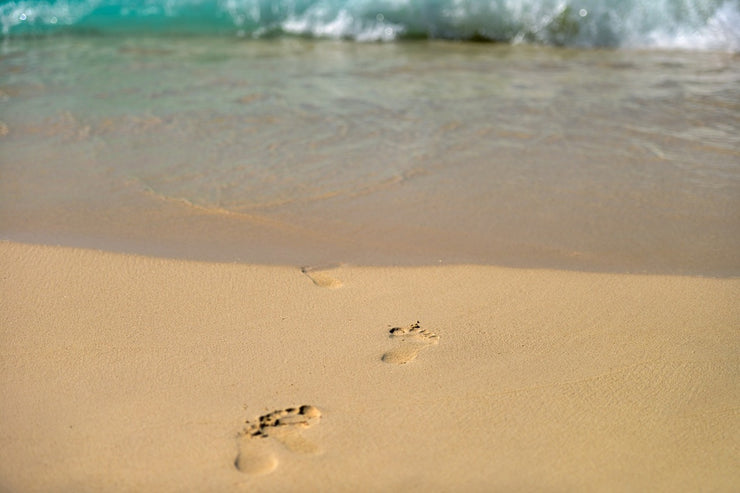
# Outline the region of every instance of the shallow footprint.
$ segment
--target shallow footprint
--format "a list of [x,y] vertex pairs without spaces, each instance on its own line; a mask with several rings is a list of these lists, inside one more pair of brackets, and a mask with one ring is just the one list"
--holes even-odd
[[239,437],[239,452],[234,463],[235,467],[241,472],[253,475],[261,475],[269,473],[275,470],[278,464],[278,460],[276,455],[270,444],[264,443],[256,443],[255,439],[247,437]]
[[300,430],[314,425],[321,419],[321,413],[316,407],[309,405],[304,405],[299,407],[279,410],[263,415],[253,422],[247,421],[245,429],[238,436],[239,451],[234,463],[235,467],[240,471],[248,474],[257,475],[270,473],[279,465],[274,442],[268,438],[273,437],[291,451],[301,453],[315,453],[319,451],[317,446],[300,435]]
[[398,340],[400,344],[395,348],[383,354],[382,361],[394,364],[405,364],[415,359],[421,350],[432,345],[438,344],[439,340],[439,336],[425,329],[421,328],[419,321],[406,327],[395,327],[390,329],[390,338]]
[[339,280],[330,276],[322,271],[328,268],[312,267],[303,267],[300,271],[304,274],[317,286],[326,288],[335,289],[340,287],[344,284]]

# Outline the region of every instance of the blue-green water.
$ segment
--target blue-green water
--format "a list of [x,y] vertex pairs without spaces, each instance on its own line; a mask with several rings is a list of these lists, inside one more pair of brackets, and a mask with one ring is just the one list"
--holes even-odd
[[400,39],[441,39],[528,42],[558,45],[597,47],[605,46],[682,48],[733,51],[740,49],[740,0],[167,0],[17,0],[0,2],[0,21],[4,36],[41,35],[64,32],[103,34],[189,34],[237,36],[262,38],[288,35],[366,41],[388,41]]

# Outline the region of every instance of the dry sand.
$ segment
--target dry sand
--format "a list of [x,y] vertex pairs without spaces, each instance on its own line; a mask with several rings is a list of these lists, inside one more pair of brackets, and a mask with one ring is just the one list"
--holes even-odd
[[1,340],[0,490],[7,491],[587,491],[736,491],[740,481],[740,405],[739,372],[740,280],[584,273],[474,266],[367,268],[342,266],[328,270],[193,262],[1,242],[0,325]]

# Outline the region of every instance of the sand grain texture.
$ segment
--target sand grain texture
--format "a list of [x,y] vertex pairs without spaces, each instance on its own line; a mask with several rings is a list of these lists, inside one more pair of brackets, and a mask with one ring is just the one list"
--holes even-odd
[[[371,268],[341,266],[323,274],[342,282],[333,289],[317,289],[299,268],[189,262],[0,241],[0,451],[0,491],[534,491],[731,491],[740,485],[738,355],[740,281],[682,277],[596,274],[474,266]],[[391,337],[390,328],[411,328],[418,319],[420,327],[439,338],[403,364],[387,364],[383,356],[409,342]],[[284,425],[249,425],[282,410]],[[308,421],[297,411],[308,404],[321,415]],[[261,427],[268,437],[246,437],[245,431]]]

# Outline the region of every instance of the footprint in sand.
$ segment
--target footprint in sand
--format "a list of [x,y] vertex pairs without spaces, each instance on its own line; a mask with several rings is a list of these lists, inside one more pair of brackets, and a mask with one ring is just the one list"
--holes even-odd
[[439,336],[431,332],[421,328],[419,321],[406,327],[395,327],[390,329],[390,338],[394,339],[399,341],[399,345],[395,348],[383,354],[382,361],[395,364],[405,364],[415,359],[421,350],[430,346],[438,344],[439,340]]
[[340,288],[343,284],[340,280],[334,278],[321,271],[332,267],[301,267],[301,272],[307,276],[316,286],[333,289]]
[[319,448],[299,434],[301,430],[310,427],[319,422],[322,413],[315,407],[310,405],[304,405],[299,407],[277,410],[261,416],[254,422],[247,421],[245,429],[238,435],[238,441],[239,451],[234,463],[235,467],[242,472],[254,475],[266,474],[273,471],[278,465],[277,452],[274,441],[268,438],[273,438],[289,450],[300,453],[317,453]]

